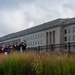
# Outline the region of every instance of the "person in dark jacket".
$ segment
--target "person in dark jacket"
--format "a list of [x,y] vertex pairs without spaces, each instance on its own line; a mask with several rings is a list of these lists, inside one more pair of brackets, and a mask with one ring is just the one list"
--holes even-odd
[[27,43],[26,45],[26,40],[24,40],[23,45],[23,50],[26,51]]
[[15,50],[19,51],[19,45],[17,41],[15,45]]
[[12,52],[13,50],[13,42],[10,42],[9,47],[9,51]]
[[22,53],[23,51],[23,42],[21,41],[19,41],[19,49]]
[[0,54],[2,51],[2,47],[0,45]]
[[5,54],[7,51],[7,55],[9,52],[9,47],[10,46],[6,45],[4,50]]

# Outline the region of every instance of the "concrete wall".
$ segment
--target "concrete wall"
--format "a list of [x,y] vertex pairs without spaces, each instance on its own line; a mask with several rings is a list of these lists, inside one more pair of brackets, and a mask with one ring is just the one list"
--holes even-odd
[[[75,26],[75,24],[71,25],[64,27],[64,30],[67,30],[67,34],[64,34],[64,37],[67,37],[67,41],[64,41],[64,43],[75,42],[75,40],[73,40],[73,35],[74,37],[75,33],[73,33],[73,29]],[[72,48],[75,46],[71,47],[71,51],[74,51],[75,53],[75,48]],[[68,47],[67,49],[64,50],[67,51],[68,51]],[[70,28],[70,33],[68,32],[69,30]],[[69,37],[70,35],[70,39],[69,41]]]

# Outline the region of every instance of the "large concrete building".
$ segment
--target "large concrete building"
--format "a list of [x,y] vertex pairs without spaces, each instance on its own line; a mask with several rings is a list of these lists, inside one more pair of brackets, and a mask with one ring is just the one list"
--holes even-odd
[[27,42],[27,47],[31,47],[42,46],[46,45],[59,44],[71,42],[75,42],[75,18],[59,19],[61,18],[45,23],[31,28],[18,32],[7,35],[0,38],[0,43],[4,43],[8,44],[10,41],[14,41],[14,43],[18,41],[19,39],[23,41],[24,40],[28,41]]

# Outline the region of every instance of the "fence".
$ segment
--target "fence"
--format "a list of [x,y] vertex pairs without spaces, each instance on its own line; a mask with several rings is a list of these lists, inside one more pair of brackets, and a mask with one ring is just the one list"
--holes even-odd
[[49,45],[43,46],[31,47],[26,49],[28,50],[38,52],[70,52],[68,53],[72,52],[75,52],[75,42],[70,42],[72,43],[68,42],[70,43],[57,44]]

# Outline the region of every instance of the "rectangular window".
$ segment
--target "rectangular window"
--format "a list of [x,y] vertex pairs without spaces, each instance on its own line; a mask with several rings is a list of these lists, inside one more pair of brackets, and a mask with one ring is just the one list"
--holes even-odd
[[42,39],[42,35],[41,33],[41,37]]
[[42,41],[41,39],[41,43],[42,45]]
[[32,41],[32,37],[31,35],[31,39]]
[[73,35],[73,41],[75,41],[75,35]]
[[28,42],[28,46],[30,46],[30,42]]
[[37,45],[37,41],[35,41],[35,45]]
[[33,36],[33,41],[34,39],[34,34]]
[[75,43],[73,46],[73,49],[75,49]]
[[29,39],[30,41],[30,36]]
[[33,40],[33,44],[34,46],[34,42]]
[[29,41],[29,45],[30,47],[30,43]]
[[32,47],[32,43],[31,41],[31,45]]
[[42,39],[42,34],[40,36]]
[[37,39],[37,33],[35,36],[35,39]]
[[38,46],[39,44],[39,39],[38,41]]
[[75,33],[75,26],[73,29],[73,33]]
[[71,32],[71,28],[68,29],[68,34],[72,33]]
[[68,41],[71,41],[71,36],[68,36]]
[[65,34],[67,34],[67,30],[65,30]]
[[65,49],[67,49],[67,45],[65,45]]
[[65,37],[65,41],[67,41],[67,37]]
[[34,34],[34,39],[36,39],[35,36]]
[[38,40],[39,38],[39,33],[38,35]]

